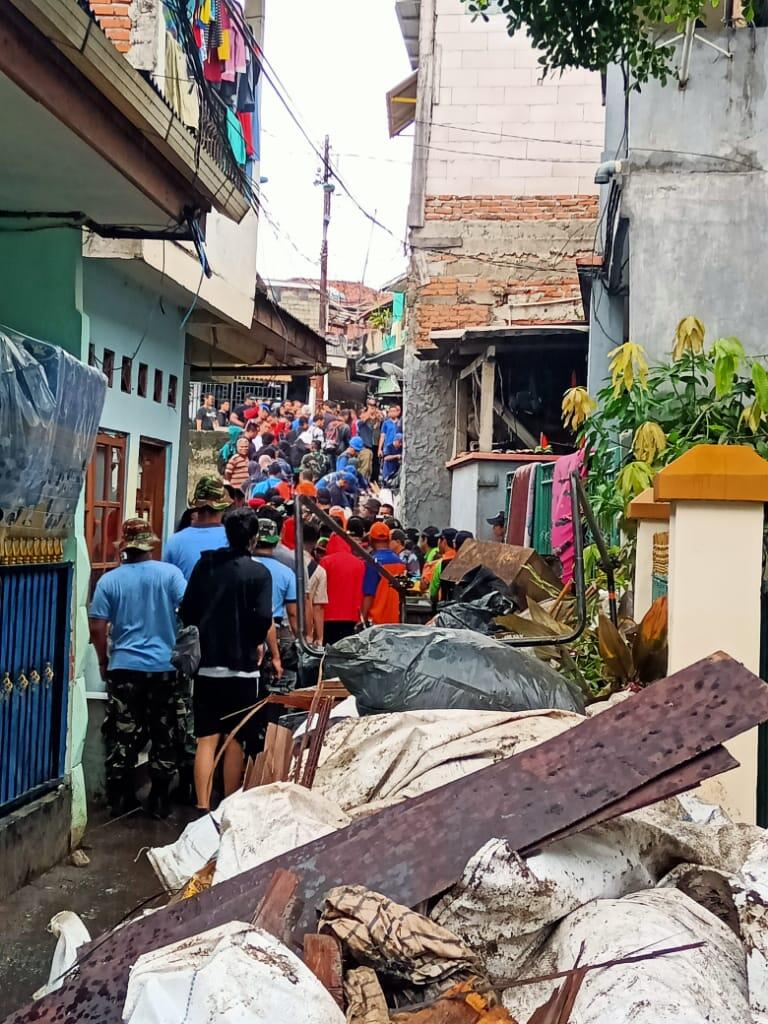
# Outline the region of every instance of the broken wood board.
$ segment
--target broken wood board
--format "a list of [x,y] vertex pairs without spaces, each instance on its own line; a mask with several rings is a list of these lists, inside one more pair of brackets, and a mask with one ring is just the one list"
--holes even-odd
[[[120,1023],[129,967],[141,954],[233,920],[249,919],[278,867],[294,871],[300,878],[297,896],[304,904],[298,923],[299,935],[315,929],[316,909],[326,891],[337,884],[361,884],[409,907],[450,887],[460,876],[469,858],[490,839],[501,838],[518,850],[543,847],[555,836],[584,827],[607,807],[617,807],[643,787],[661,779],[653,798],[665,797],[664,782],[678,792],[680,767],[768,718],[768,685],[740,664],[720,652],[657,683],[550,740],[406,802],[387,808],[227,881],[186,902],[162,909],[90,944],[81,955],[80,966],[55,993],[7,1018],[10,1024],[27,1021]],[[707,769],[719,770],[717,754]]]

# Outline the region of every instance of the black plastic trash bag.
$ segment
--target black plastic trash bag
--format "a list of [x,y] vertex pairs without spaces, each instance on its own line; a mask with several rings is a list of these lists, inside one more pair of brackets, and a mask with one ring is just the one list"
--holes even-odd
[[327,648],[325,671],[329,679],[337,675],[356,700],[360,715],[428,709],[448,709],[518,711],[555,708],[584,714],[583,696],[577,686],[546,663],[529,654],[472,631],[415,625],[390,625],[370,628]]
[[468,570],[456,585],[453,596],[456,601],[467,602],[473,602],[490,594],[498,594],[509,599],[511,609],[512,599],[512,589],[499,577],[486,567],[481,564],[472,569]]
[[514,606],[510,599],[495,591],[490,591],[485,596],[468,602],[460,601],[449,603],[442,606],[432,621],[432,626],[459,629],[467,629],[490,635],[494,628],[493,620],[497,617],[509,614]]

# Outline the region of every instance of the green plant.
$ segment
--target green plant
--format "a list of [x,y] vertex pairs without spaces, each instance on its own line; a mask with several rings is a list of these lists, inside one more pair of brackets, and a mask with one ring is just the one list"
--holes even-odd
[[392,325],[392,312],[391,308],[380,308],[373,311],[368,315],[367,321],[369,328],[380,330],[386,333],[389,331]]
[[[720,0],[610,0],[564,3],[560,0],[461,0],[473,18],[487,19],[490,7],[498,8],[506,17],[509,36],[524,30],[541,53],[538,61],[546,71],[582,68],[603,72],[610,64],[620,64],[625,68],[628,82],[635,88],[652,78],[665,82],[672,72],[673,47],[662,44],[661,37],[665,31],[681,32],[688,20],[696,19],[707,6],[718,7]],[[744,7],[743,18],[753,20],[752,3]]]
[[719,338],[705,349],[705,327],[697,318],[690,316],[681,320],[676,331],[672,360],[648,367],[642,347],[628,342],[611,352],[611,381],[597,395],[597,409],[584,420],[577,435],[589,452],[588,492],[597,516],[607,533],[629,502],[650,485],[655,472],[698,444],[739,444],[752,446],[762,455],[768,458],[768,373],[760,360],[748,358],[740,341],[734,337]]

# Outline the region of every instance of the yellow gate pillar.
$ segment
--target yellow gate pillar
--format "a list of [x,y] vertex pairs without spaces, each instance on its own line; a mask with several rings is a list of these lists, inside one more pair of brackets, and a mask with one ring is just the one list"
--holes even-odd
[[[755,673],[759,672],[761,631],[761,593],[764,504],[768,499],[768,463],[750,447],[698,445],[658,473],[654,480],[654,499],[670,503],[668,595],[669,607],[669,670],[670,674],[718,650],[725,651]],[[726,744],[741,767],[702,787],[703,796],[717,799],[735,820],[754,822],[756,817],[757,729]]]
[[635,566],[633,589],[633,619],[639,623],[652,604],[653,570],[653,540],[656,533],[666,531],[671,508],[668,503],[654,501],[653,488],[648,488],[630,503],[627,517],[637,522]]

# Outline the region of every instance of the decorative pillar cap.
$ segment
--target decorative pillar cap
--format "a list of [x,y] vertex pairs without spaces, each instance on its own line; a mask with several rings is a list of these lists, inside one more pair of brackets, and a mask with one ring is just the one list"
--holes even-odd
[[645,490],[630,503],[627,513],[627,518],[639,521],[668,521],[670,517],[670,507],[668,501],[655,501],[653,487]]
[[751,502],[762,503],[768,502],[768,463],[751,447],[740,445],[700,445],[691,449],[659,472],[654,478],[653,489],[655,501],[674,501],[678,500]]

